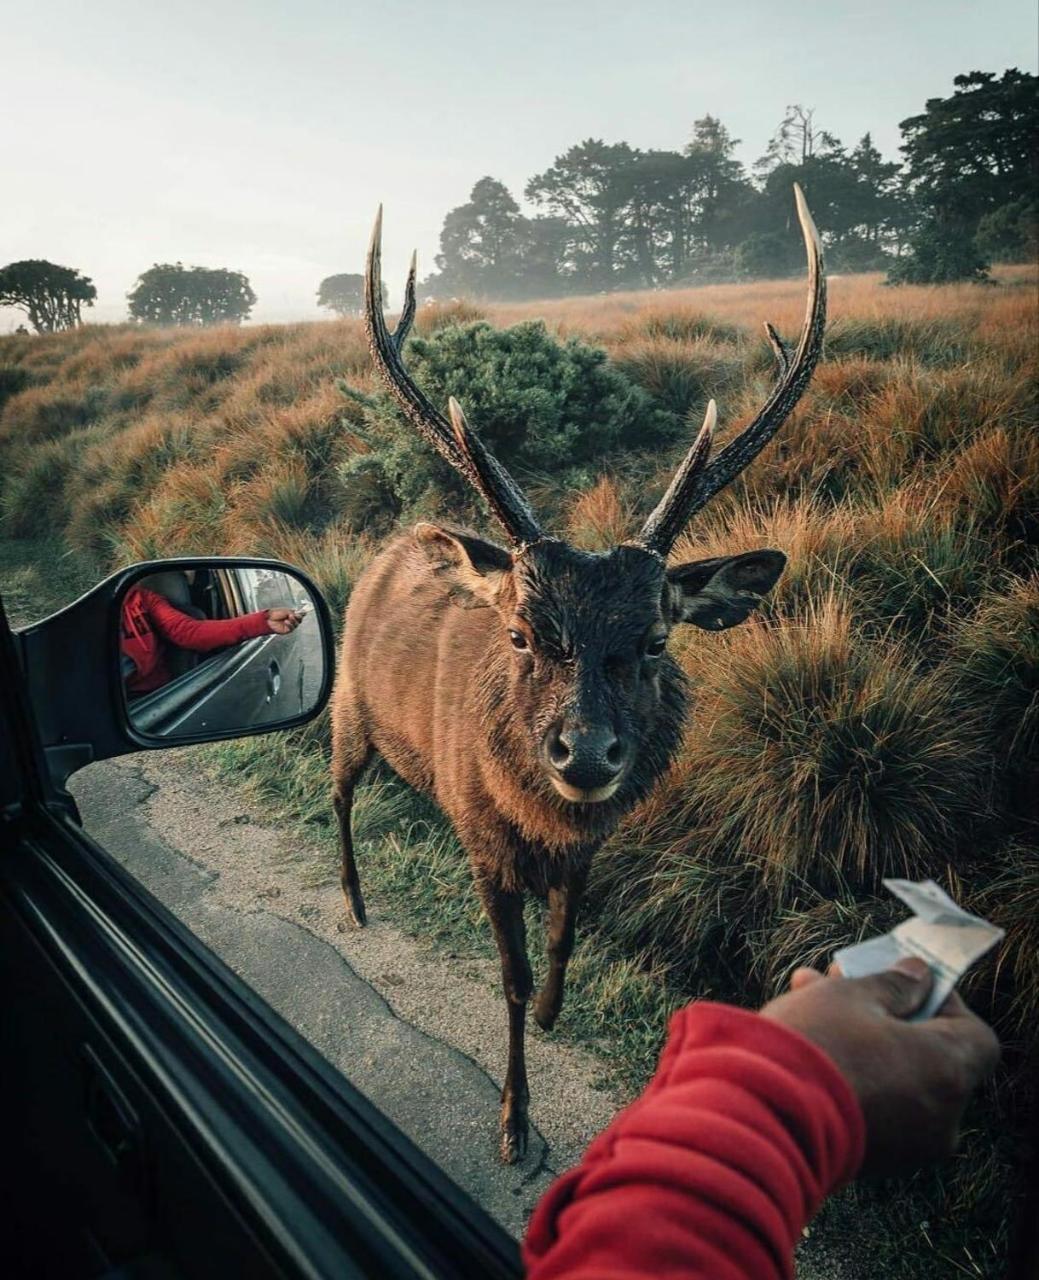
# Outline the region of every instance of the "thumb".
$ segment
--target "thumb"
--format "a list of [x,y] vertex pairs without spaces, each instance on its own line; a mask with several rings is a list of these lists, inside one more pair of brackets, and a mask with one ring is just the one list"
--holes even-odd
[[896,962],[894,966],[882,972],[853,981],[863,994],[872,999],[885,1011],[896,1017],[903,1018],[910,1016],[922,1007],[933,985],[933,976],[929,967],[923,960],[916,957],[905,957]]

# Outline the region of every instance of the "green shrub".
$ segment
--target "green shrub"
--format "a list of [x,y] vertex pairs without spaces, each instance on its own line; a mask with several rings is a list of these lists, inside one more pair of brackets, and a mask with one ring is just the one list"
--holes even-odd
[[909,252],[895,260],[888,272],[887,282],[891,284],[943,284],[960,282],[991,283],[986,264],[969,229],[954,222],[940,222],[936,219],[931,219],[913,234],[909,243]]
[[[406,353],[410,374],[433,403],[445,412],[449,396],[456,396],[483,441],[505,466],[521,474],[546,473],[566,487],[583,487],[612,451],[650,447],[670,438],[681,425],[676,416],[655,406],[649,395],[608,362],[606,352],[573,338],[558,342],[539,320],[497,330],[484,322],[440,328],[427,338],[412,338]],[[364,489],[360,503],[348,495],[344,501],[352,522],[366,523],[372,500],[389,491],[383,511],[428,512],[443,504],[470,514],[476,506],[471,490],[400,415],[389,395],[383,391],[364,411],[366,437],[373,444],[377,461],[350,458],[340,471],[345,486]]]

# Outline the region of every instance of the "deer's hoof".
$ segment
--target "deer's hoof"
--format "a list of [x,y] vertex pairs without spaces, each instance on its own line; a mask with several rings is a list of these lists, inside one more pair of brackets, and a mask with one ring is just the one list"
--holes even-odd
[[500,1149],[501,1159],[504,1164],[510,1165],[521,1162],[526,1157],[528,1138],[528,1125],[525,1117],[514,1116],[503,1122]]
[[344,890],[347,913],[354,925],[363,928],[366,924],[366,911],[362,895],[358,892],[352,892],[348,890]]
[[540,995],[535,1001],[532,1007],[532,1013],[535,1021],[543,1031],[551,1031],[554,1026],[560,1011],[559,1004],[544,1000]]

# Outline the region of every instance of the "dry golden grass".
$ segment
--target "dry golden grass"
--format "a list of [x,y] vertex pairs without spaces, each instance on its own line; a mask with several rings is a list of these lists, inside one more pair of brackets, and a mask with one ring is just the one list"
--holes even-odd
[[[1020,637],[1037,543],[1039,440],[1035,432],[1035,272],[1010,267],[999,272],[1000,287],[886,288],[876,275],[832,279],[828,357],[777,443],[696,522],[674,554],[688,559],[772,544],[787,551],[789,568],[759,621],[726,636],[682,635],[674,645],[697,690],[697,712],[677,767],[624,834],[639,868],[619,846],[600,864],[600,891],[610,888],[625,909],[606,908],[601,923],[625,944],[672,963],[681,943],[703,960],[713,940],[739,926],[741,955],[759,978],[774,978],[785,965],[760,960],[803,914],[805,936],[839,942],[864,927],[884,873],[945,874],[966,834],[983,847],[1028,842],[1018,804],[994,774],[1011,741],[1032,743],[1034,653]],[[5,472],[0,507],[8,531],[26,536],[54,530],[105,561],[192,552],[260,552],[285,556],[312,570],[340,609],[375,544],[344,525],[365,503],[340,477],[344,460],[371,447],[353,432],[358,410],[335,387],[339,378],[361,393],[372,389],[368,352],[359,321],[183,332],[89,327],[69,335],[1,340],[0,454]],[[420,311],[419,331],[485,318],[498,325],[542,317],[553,331],[602,342],[617,366],[695,429],[708,397],[719,400],[722,444],[753,417],[775,375],[763,321],[793,337],[804,313],[804,282],[796,280],[476,308],[463,301]],[[541,477],[538,494],[576,544],[593,549],[627,537],[666,484],[680,451],[603,459],[603,475],[574,496]]]
[[[885,288],[876,275],[832,279],[827,356],[777,442],[696,520],[673,554],[678,561],[773,545],[788,554],[788,568],[755,621],[722,635],[680,630],[671,643],[695,690],[695,710],[674,769],[596,861],[589,914],[595,938],[577,958],[570,1015],[599,1034],[603,1026],[642,1064],[652,1058],[660,1011],[695,993],[751,1003],[776,990],[797,963],[824,963],[835,948],[890,926],[901,911],[879,883],[885,875],[931,876],[1007,929],[1006,941],[972,977],[966,992],[1007,1044],[1008,1073],[987,1100],[990,1125],[943,1181],[899,1208],[904,1224],[950,1218],[996,1232],[1007,1200],[997,1134],[1018,1116],[1028,1092],[1017,1074],[1039,1020],[1039,860],[1034,797],[1039,768],[1039,455],[1035,271],[1003,268],[1000,287]],[[276,555],[310,570],[340,618],[353,584],[377,549],[377,538],[356,525],[366,510],[386,526],[380,487],[348,459],[373,447],[361,437],[361,404],[340,394],[337,379],[363,394],[374,389],[360,322],[182,332],[90,327],[68,335],[0,338],[0,520],[14,536],[60,535],[104,564],[193,552]],[[543,317],[552,331],[600,342],[620,369],[695,430],[709,396],[718,399],[723,444],[755,415],[775,375],[762,321],[795,336],[805,308],[803,282],[789,281],[475,308],[465,301],[420,311],[419,332],[484,318],[497,325]],[[606,457],[582,493],[567,493],[548,468],[531,494],[575,544],[592,550],[631,536],[670,478],[684,445]],[[301,812],[325,814],[321,729],[285,748],[270,787],[288,786]],[[435,859],[457,911],[453,841],[435,829],[422,846],[382,870],[404,904],[417,901]],[[951,1234],[942,1246],[965,1274],[984,1274]],[[449,899],[438,898],[420,922],[442,921]],[[241,758],[262,775],[268,747]],[[901,1245],[883,1256],[892,1275],[904,1256]]]

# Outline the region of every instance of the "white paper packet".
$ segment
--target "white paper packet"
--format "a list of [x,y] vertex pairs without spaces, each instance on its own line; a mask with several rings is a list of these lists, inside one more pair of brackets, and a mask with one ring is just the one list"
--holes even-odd
[[932,880],[917,882],[898,879],[884,879],[885,886],[915,913],[888,933],[836,951],[832,958],[847,978],[865,977],[889,968],[899,959],[908,956],[920,956],[929,966],[935,979],[932,990],[922,1009],[908,1020],[917,1021],[933,1016],[968,968],[1004,936],[1004,930],[963,910]]

